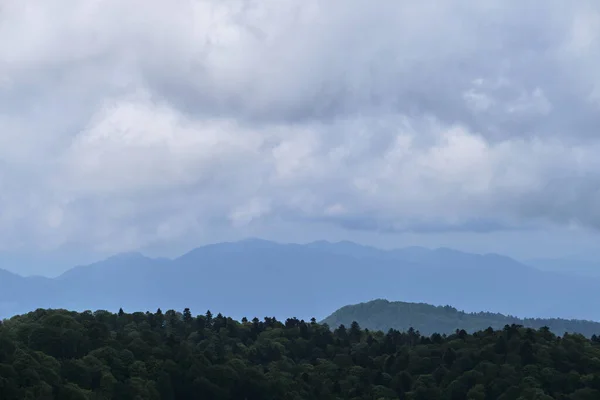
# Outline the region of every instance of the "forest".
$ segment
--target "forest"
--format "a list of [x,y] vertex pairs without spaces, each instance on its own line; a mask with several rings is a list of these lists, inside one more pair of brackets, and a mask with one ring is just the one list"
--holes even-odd
[[74,312],[63,310],[39,310],[5,320],[0,325],[0,400],[41,399],[77,400],[90,399],[245,399],[249,400],[302,399],[396,399],[427,400],[492,399],[497,400],[554,399],[591,400],[600,398],[600,339],[594,335],[590,339],[578,334],[555,335],[546,327],[533,329],[512,324],[498,330],[490,328],[472,333],[460,329],[449,335],[435,333],[427,336],[415,330],[381,332],[362,329],[356,321],[347,326],[330,327],[315,320],[305,321],[292,318],[280,321],[270,317],[236,320],[209,312],[194,317],[190,309],[135,313],[99,311]]
[[412,303],[380,299],[342,307],[323,320],[322,322],[331,326],[348,325],[356,320],[363,328],[386,331],[393,329],[404,331],[410,328],[418,329],[422,334],[430,335],[434,333],[452,333],[458,329],[463,329],[470,333],[490,328],[501,329],[506,325],[521,325],[527,328],[539,329],[546,326],[553,332],[560,335],[566,333],[579,333],[587,337],[600,333],[600,323],[592,321],[555,318],[519,318],[491,312],[476,312],[467,313],[450,306],[438,306],[422,303]]

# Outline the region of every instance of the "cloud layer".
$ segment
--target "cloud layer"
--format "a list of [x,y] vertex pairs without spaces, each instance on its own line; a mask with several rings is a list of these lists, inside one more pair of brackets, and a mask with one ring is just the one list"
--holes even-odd
[[4,249],[21,246],[50,247],[76,241],[114,252],[176,240],[213,229],[237,229],[257,223],[277,225],[278,221],[328,223],[348,229],[406,232],[487,231],[536,228],[554,225],[600,228],[600,133],[600,5],[594,1],[488,1],[478,4],[464,0],[418,2],[347,0],[322,1],[186,0],[29,1],[5,0],[0,8],[0,238]]

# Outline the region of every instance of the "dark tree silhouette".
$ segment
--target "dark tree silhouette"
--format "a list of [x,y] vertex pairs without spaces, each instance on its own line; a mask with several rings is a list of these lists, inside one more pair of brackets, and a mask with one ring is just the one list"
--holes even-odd
[[256,399],[398,400],[435,399],[532,399],[543,400],[556,399],[571,400],[600,398],[600,343],[597,335],[590,339],[578,334],[554,335],[548,328],[532,329],[513,324],[499,330],[487,329],[470,334],[460,328],[450,335],[434,334],[427,336],[414,329],[381,331],[361,329],[357,322],[331,330],[327,325],[290,318],[282,322],[272,317],[239,322],[218,313],[214,318],[210,312],[194,317],[186,307],[181,314],[173,310],[130,314],[120,310],[116,315],[103,311],[77,313],[63,310],[40,310],[3,321],[0,325],[0,400],[32,399]]

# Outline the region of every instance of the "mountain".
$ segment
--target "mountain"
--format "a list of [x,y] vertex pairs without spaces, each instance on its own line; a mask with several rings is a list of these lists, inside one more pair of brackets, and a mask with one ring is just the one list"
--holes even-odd
[[316,242],[308,244],[283,244],[255,239],[229,243],[221,243],[199,247],[175,259],[155,259],[136,253],[115,256],[100,262],[74,268],[55,278],[23,277],[3,271],[0,275],[0,317],[23,313],[38,308],[97,309],[154,310],[167,307],[179,310],[189,307],[196,312],[216,309],[234,317],[295,316],[299,318],[325,318],[331,311],[348,304],[354,304],[379,298],[435,304],[451,304],[468,312],[484,310],[521,316],[554,317],[600,320],[600,280],[541,271],[518,262],[513,259],[494,254],[480,255],[445,249],[412,248],[391,250],[383,250],[348,242]]
[[588,337],[600,334],[600,323],[583,320],[571,320],[555,318],[546,319],[536,318],[519,318],[496,313],[485,312],[467,313],[450,306],[438,306],[422,303],[392,302],[381,299],[368,302],[345,306],[336,311],[322,321],[332,328],[336,328],[343,324],[348,328],[355,320],[362,328],[387,332],[390,328],[405,332],[412,328],[427,336],[434,333],[447,334],[454,334],[456,330],[463,329],[470,333],[481,331],[490,327],[496,330],[501,330],[507,325],[520,325],[527,328],[539,329],[543,327],[547,327],[558,336],[566,333],[579,333]]

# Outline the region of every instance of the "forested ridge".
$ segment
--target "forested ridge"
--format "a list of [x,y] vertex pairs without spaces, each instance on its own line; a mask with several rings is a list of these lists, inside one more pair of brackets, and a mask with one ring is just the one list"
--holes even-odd
[[484,312],[476,312],[467,313],[450,306],[435,306],[431,304],[390,301],[380,299],[343,307],[333,313],[322,321],[331,326],[347,325],[356,320],[363,328],[386,331],[390,329],[395,329],[403,331],[412,327],[419,330],[423,334],[430,335],[434,333],[451,333],[458,329],[463,329],[470,333],[488,328],[501,329],[506,325],[519,325],[536,329],[547,327],[553,332],[560,335],[566,333],[580,333],[587,337],[600,333],[600,323],[592,321],[555,318],[522,318],[498,313]]
[[328,325],[293,318],[282,321],[270,318],[237,321],[211,312],[194,317],[189,310],[148,313],[77,312],[41,309],[5,320],[0,325],[0,400],[23,399],[274,399],[412,399],[416,400],[455,399],[544,399],[600,399],[600,340],[595,335],[590,339],[578,334],[554,335],[547,327],[536,330],[514,325],[498,330],[488,329],[470,334],[461,329],[450,335],[422,335],[416,330],[380,332],[361,329],[358,323],[331,329]]

